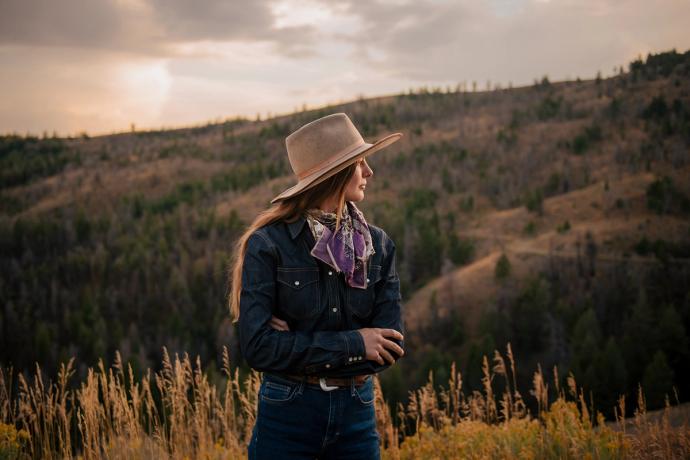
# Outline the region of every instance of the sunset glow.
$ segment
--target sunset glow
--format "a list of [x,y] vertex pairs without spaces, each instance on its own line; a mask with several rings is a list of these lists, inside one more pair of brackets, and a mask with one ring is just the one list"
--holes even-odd
[[313,107],[359,97],[392,94],[423,86],[453,87],[475,83],[482,91],[488,85],[526,85],[546,74],[552,80],[613,74],[613,70],[648,52],[690,48],[687,24],[690,19],[690,3],[680,0],[646,1],[501,1],[478,2],[422,1],[337,2],[280,0],[245,3],[216,0],[193,5],[183,1],[137,0],[105,0],[85,3],[79,0],[61,2],[8,0],[0,8],[0,61],[2,68],[0,94],[0,132],[104,133],[129,129],[132,123],[144,129],[205,123],[212,120],[290,112],[305,105]]

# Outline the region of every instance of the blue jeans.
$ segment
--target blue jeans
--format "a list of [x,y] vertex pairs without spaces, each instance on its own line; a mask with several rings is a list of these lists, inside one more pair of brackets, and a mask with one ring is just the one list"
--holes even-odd
[[340,387],[331,391],[323,391],[319,385],[289,380],[272,374],[264,373],[260,388],[257,417],[248,449],[248,460],[263,459],[352,459],[363,460],[380,458],[379,437],[376,427],[374,402],[373,379],[369,377],[366,382],[358,386],[351,383],[349,387]]

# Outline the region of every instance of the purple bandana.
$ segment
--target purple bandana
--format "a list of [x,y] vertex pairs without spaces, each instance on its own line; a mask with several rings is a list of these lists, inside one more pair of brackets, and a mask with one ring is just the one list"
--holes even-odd
[[370,256],[375,253],[372,242],[370,231],[362,213],[353,203],[348,201],[343,209],[343,215],[340,222],[340,228],[335,233],[336,214],[322,211],[318,209],[311,209],[307,211],[307,220],[317,242],[310,253],[315,257],[338,271],[344,273],[346,281],[351,287],[367,289],[367,262]]

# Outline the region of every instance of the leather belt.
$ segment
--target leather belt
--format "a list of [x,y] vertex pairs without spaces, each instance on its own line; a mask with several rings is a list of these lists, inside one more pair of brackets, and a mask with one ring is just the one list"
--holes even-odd
[[332,390],[338,387],[348,387],[354,382],[355,385],[362,385],[372,376],[368,374],[355,376],[348,378],[322,377],[311,375],[277,374],[280,376],[300,382],[303,380],[308,383],[319,385],[326,391]]

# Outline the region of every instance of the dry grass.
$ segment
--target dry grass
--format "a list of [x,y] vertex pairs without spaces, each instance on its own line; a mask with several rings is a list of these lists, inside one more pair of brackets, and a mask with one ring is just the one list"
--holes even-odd
[[[180,458],[230,459],[244,458],[255,420],[261,374],[253,371],[242,384],[237,369],[231,370],[227,350],[224,354],[225,387],[221,390],[209,382],[198,359],[194,362],[187,356],[171,358],[164,349],[162,371],[135,380],[131,367],[124,367],[118,354],[112,368],[106,369],[101,362],[76,389],[70,389],[69,380],[73,373],[73,360],[61,367],[56,382],[45,385],[38,366],[31,382],[18,375],[18,395],[11,394],[12,372],[0,368],[0,458]],[[515,381],[515,362],[509,344],[505,358],[496,350],[491,364],[485,356],[483,363],[483,390],[464,394],[461,375],[453,363],[447,387],[436,387],[432,373],[424,386],[410,393],[407,405],[398,404],[395,424],[378,382],[375,378],[377,426],[381,436],[383,459],[447,458],[687,458],[690,453],[690,429],[687,418],[671,420],[669,407],[657,415],[646,414],[643,394],[640,388],[636,418],[626,421],[623,397],[617,412],[619,422],[606,424],[601,415],[593,413],[571,375],[566,389],[559,388],[556,368],[551,391],[540,367],[535,372],[530,396],[537,400],[537,414],[530,413]],[[494,380],[501,379],[506,391],[501,395],[494,394]]]
[[72,361],[62,366],[56,383],[45,386],[38,366],[32,383],[19,374],[19,394],[13,399],[9,391],[11,374],[7,380],[5,370],[0,371],[0,416],[3,422],[15,426],[28,435],[21,447],[24,452],[34,458],[167,458],[237,458],[244,455],[245,445],[254,424],[256,399],[261,375],[254,373],[241,385],[238,370],[231,371],[226,350],[223,368],[228,378],[222,392],[209,382],[198,359],[194,366],[188,356],[172,360],[164,349],[162,372],[152,375],[149,371],[139,382],[135,380],[131,367],[124,368],[118,355],[112,369],[106,369],[101,361],[96,371],[90,368],[86,379],[76,390],[69,390],[66,385],[73,372]]

